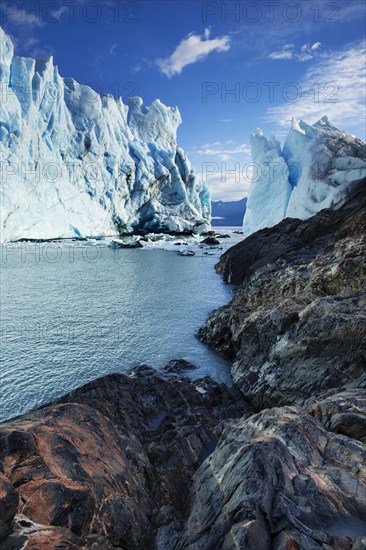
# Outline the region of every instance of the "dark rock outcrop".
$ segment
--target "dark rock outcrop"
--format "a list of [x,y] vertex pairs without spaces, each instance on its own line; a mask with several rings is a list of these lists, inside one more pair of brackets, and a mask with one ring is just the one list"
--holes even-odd
[[[362,180],[352,187],[349,191],[349,199],[343,207],[338,210],[330,209],[325,209],[312,218],[305,220],[287,218],[272,228],[265,228],[251,235],[225,252],[216,266],[216,270],[222,275],[225,281],[237,285],[242,283],[261,268],[280,259],[292,253],[296,253],[300,251],[305,255],[310,254],[314,255],[317,249],[321,249],[323,243],[331,238],[341,224],[348,221],[352,222],[352,216],[366,206],[366,200],[365,193],[366,181]],[[362,235],[362,226],[358,231]]]
[[11,528],[13,520],[18,508],[18,495],[15,489],[8,479],[4,475],[0,473],[0,540],[4,539],[11,531]]
[[[298,220],[285,220],[271,229],[258,232],[226,252],[218,267],[220,271],[228,270],[227,279],[231,280],[238,276],[238,271],[232,272],[230,266],[241,261],[241,276],[245,280],[229,304],[213,312],[199,334],[200,338],[224,355],[234,360],[232,375],[245,396],[258,410],[279,405],[304,404],[307,399],[320,396],[325,392],[366,387],[366,184],[362,189],[347,205],[337,211],[323,211],[313,218],[302,222]],[[273,262],[276,246],[278,258]]]
[[312,417],[293,407],[268,409],[245,420],[241,419],[233,423],[225,430],[215,451],[201,466],[195,475],[188,520],[178,548],[267,549],[351,549],[358,534],[366,533],[366,446],[358,441],[329,432]]
[[223,428],[223,420],[251,415],[251,410],[235,387],[229,388],[207,379],[192,381],[183,376],[192,365],[176,360],[160,372],[145,366],[136,367],[130,376],[114,374],[92,382],[74,391],[51,405],[1,425],[0,436],[0,469],[8,479],[1,477],[0,508],[2,535],[8,548],[21,548],[28,539],[28,548],[74,548],[153,548],[156,536],[163,537],[168,530],[174,538],[181,527],[192,475],[213,450]]
[[307,406],[307,412],[319,421],[327,430],[335,433],[344,435],[350,438],[358,440],[366,445],[366,392],[358,390],[348,390],[338,394],[332,395]]
[[364,441],[365,391],[350,390],[309,403],[305,408],[293,407],[271,408],[254,415],[237,388],[227,388],[207,379],[192,381],[184,377],[189,364],[180,361],[169,364],[161,374],[144,365],[133,370],[132,376],[110,375],[79,388],[51,405],[3,424],[0,431],[0,466],[5,475],[0,476],[0,514],[6,525],[1,544],[5,550],[28,548],[41,550],[72,549],[204,549],[209,548],[263,550],[315,549],[358,550],[364,547],[366,528],[366,445]]
[[201,244],[212,245],[219,245],[220,243],[220,242],[217,238],[213,236],[210,236],[201,241],[203,243]]
[[339,210],[326,210],[306,221],[287,219],[271,229],[260,231],[227,251],[216,268],[227,280],[241,285],[229,304],[213,312],[199,334],[200,338],[222,354],[234,360],[232,372],[234,380],[247,400],[260,412],[248,419],[233,422],[226,427],[214,452],[195,473],[185,530],[178,548],[236,548],[284,550],[322,549],[357,550],[366,548],[366,264],[366,184],[355,188],[349,201]]

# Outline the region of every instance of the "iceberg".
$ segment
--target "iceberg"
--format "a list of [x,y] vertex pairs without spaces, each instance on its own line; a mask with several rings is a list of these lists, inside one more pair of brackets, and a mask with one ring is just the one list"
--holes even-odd
[[125,102],[110,95],[101,95],[71,78],[62,78],[51,57],[41,60],[14,56],[14,48],[11,40],[0,27],[0,98],[1,232],[2,242],[24,238],[45,239],[93,236],[111,236],[125,233],[166,232],[202,232],[210,227],[210,192],[207,186],[197,180],[186,153],[177,143],[177,128],[182,123],[178,108],[165,106],[158,98],[147,107],[139,97],[131,97]]
[[298,123],[294,120],[283,147],[273,137],[268,141],[259,128],[251,137],[253,168],[253,175],[243,222],[243,235],[247,236],[261,229],[274,226],[285,218],[308,219],[324,208],[340,208],[358,184],[366,184],[366,144],[354,136],[338,129],[325,115],[314,126],[302,121]]

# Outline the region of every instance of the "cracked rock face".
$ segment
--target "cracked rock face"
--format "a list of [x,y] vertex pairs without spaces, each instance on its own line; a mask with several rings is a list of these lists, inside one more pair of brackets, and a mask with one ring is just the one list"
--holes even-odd
[[246,548],[251,549],[328,548],[351,549],[356,535],[366,531],[366,446],[356,440],[329,432],[311,416],[293,407],[284,407],[266,410],[245,420],[234,422],[224,431],[215,451],[201,466],[194,476],[188,520],[178,548]]
[[257,409],[288,404],[302,404],[308,399],[331,390],[366,387],[366,188],[364,184],[358,195],[348,205],[337,211],[324,211],[308,221],[286,220],[269,230],[261,231],[235,246],[224,255],[218,266],[230,281],[230,275],[238,276],[239,271],[231,270],[231,266],[240,262],[242,284],[229,304],[213,312],[199,334],[200,338],[224,355],[233,359],[233,377],[245,396]]
[[335,432],[360,441],[366,445],[366,392],[357,390],[348,390],[339,394],[329,396],[320,401],[310,404],[307,411],[323,424],[324,427],[329,431]]
[[2,474],[0,474],[0,540],[6,537],[11,531],[11,524],[16,513],[18,508],[18,495],[15,489],[8,479]]
[[176,361],[159,374],[146,366],[136,367],[131,376],[113,375],[95,381],[73,392],[51,405],[2,425],[0,432],[0,491],[1,547],[7,549],[36,548],[40,550],[73,549],[193,549],[240,548],[254,550],[324,549],[359,550],[364,548],[366,523],[366,446],[364,442],[365,391],[349,390],[308,403],[304,408],[289,406],[267,409],[255,415],[237,388],[226,388],[206,379],[192,382],[182,376],[188,364]]
[[171,362],[160,374],[145,365],[134,369],[132,376],[111,375],[86,385],[49,406],[0,425],[0,468],[4,475],[0,475],[0,534],[4,548],[19,549],[28,541],[28,548],[57,549],[64,544],[66,548],[131,548],[154,547],[156,537],[161,541],[176,539],[182,523],[192,475],[214,448],[226,419],[250,416],[252,410],[235,387],[231,389],[207,379],[192,381],[182,375],[192,366],[182,361]]
[[366,548],[365,420],[366,408],[366,187],[365,182],[353,189],[353,198],[338,211],[326,210],[306,221],[287,219],[274,227],[256,233],[226,252],[217,267],[227,280],[242,284],[229,304],[213,312],[199,334],[200,338],[222,354],[233,359],[233,378],[245,397],[260,413],[227,425],[214,452],[200,467],[195,475],[181,548],[238,548],[284,550],[321,549],[357,550]]

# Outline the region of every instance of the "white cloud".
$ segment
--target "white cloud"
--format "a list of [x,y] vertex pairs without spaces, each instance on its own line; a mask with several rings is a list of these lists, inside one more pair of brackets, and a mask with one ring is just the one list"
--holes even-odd
[[27,11],[20,3],[12,5],[12,9],[6,9],[6,4],[0,7],[1,21],[7,25],[7,32],[11,38],[15,48],[17,55],[23,55],[38,58],[43,58],[48,57],[53,54],[53,48],[46,44],[42,44],[38,36],[39,29],[45,25],[39,8],[34,11]]
[[132,67],[131,72],[134,74],[136,74],[140,72],[142,68],[142,64],[141,63],[137,63],[136,65]]
[[39,58],[47,58],[53,55],[54,51],[52,46],[48,45],[43,45],[39,39],[35,36],[31,30],[25,34],[21,38],[12,32],[8,33],[13,43],[15,49],[16,55],[23,55],[28,57]]
[[207,143],[196,150],[194,154],[206,156],[206,160],[201,161],[201,169],[195,172],[200,173],[201,179],[211,187],[212,196],[213,200],[239,200],[248,194],[252,173],[252,162],[250,156],[250,147],[246,144],[236,144],[231,139],[223,142],[219,141],[212,143]]
[[232,122],[232,119],[221,119],[221,122],[223,122],[227,123]]
[[340,127],[364,132],[365,108],[365,43],[357,42],[342,50],[329,53],[311,66],[305,74],[303,79],[298,83],[301,94],[296,103],[289,102],[280,106],[272,107],[267,110],[266,121],[288,126],[292,118],[302,118],[310,122],[314,122],[326,114]]
[[223,166],[218,165],[217,172],[210,175],[205,172],[205,168],[203,166],[202,178],[211,188],[211,194],[212,200],[234,201],[239,200],[248,195],[251,179],[251,171],[250,167],[237,166],[237,168],[222,163]]
[[297,58],[300,62],[304,62],[309,61],[313,59],[313,56],[309,53],[301,53]]
[[312,50],[316,50],[321,46],[321,42],[317,42],[313,44],[310,48]]
[[110,50],[110,54],[112,55],[116,55],[117,45],[115,42],[111,47]]
[[269,59],[276,60],[297,60],[295,61],[305,62],[313,59],[317,56],[319,48],[321,47],[321,42],[317,42],[313,44],[305,44],[301,46],[300,50],[296,50],[296,49],[294,44],[287,44],[283,46],[280,50],[271,52],[268,56]]
[[210,53],[215,51],[220,52],[227,52],[230,48],[230,37],[226,36],[210,39],[210,29],[206,28],[203,35],[190,34],[184,39],[180,43],[169,57],[162,59],[157,59],[156,62],[163,74],[170,78],[181,73],[184,68],[189,65],[205,59]]
[[14,10],[6,9],[5,3],[0,9],[2,13],[1,19],[3,23],[12,24],[15,26],[26,28],[25,27],[31,28],[42,27],[44,24],[40,13],[28,11],[20,5],[14,4]]
[[64,14],[68,14],[70,18],[70,5],[63,5],[57,8],[56,8],[50,12],[53,18],[58,21],[62,19]]
[[221,161],[229,160],[232,156],[237,155],[244,155],[250,153],[250,146],[245,144],[241,144],[235,147],[232,146],[234,142],[231,140],[224,142],[219,141],[209,144],[204,144],[196,153],[202,155],[217,156]]
[[269,59],[278,60],[289,59],[293,59],[294,55],[295,54],[291,51],[286,51],[288,50],[284,51],[275,51],[268,55]]

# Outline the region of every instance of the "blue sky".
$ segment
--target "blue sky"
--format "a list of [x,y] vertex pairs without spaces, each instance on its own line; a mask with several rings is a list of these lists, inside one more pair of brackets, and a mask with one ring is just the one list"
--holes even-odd
[[235,200],[246,196],[250,180],[250,133],[260,126],[266,135],[274,134],[283,142],[293,116],[313,123],[325,113],[340,127],[365,140],[365,4],[362,0],[289,2],[276,0],[220,2],[202,2],[195,0],[167,1],[79,0],[3,0],[1,4],[1,26],[14,40],[17,55],[40,57],[53,55],[62,76],[71,76],[103,93],[112,93],[116,96],[140,95],[147,105],[157,97],[169,105],[178,105],[183,119],[178,135],[178,141],[186,150],[197,173],[211,184],[214,199]]

